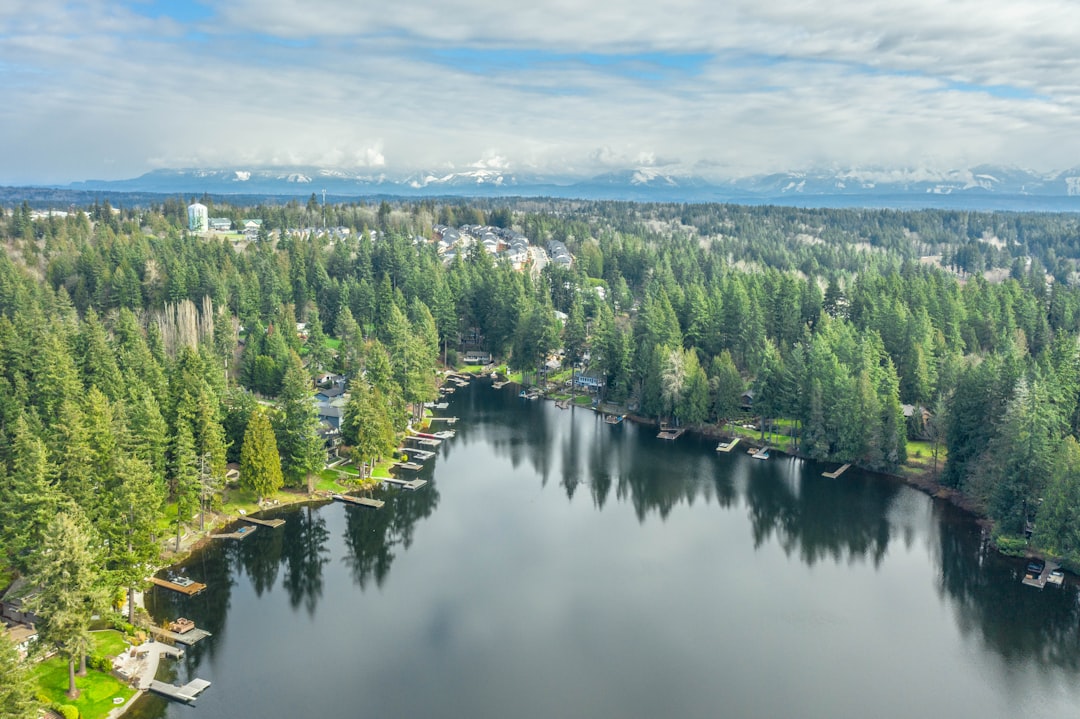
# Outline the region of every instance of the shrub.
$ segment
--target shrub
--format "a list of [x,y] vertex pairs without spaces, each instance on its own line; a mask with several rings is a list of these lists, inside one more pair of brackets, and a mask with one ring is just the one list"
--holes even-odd
[[55,707],[56,711],[65,719],[80,719],[80,714],[79,710],[75,705],[65,704]]
[[1024,537],[1020,537],[1008,535],[998,535],[994,537],[994,543],[999,551],[1004,555],[1011,556],[1021,557],[1025,555],[1028,545],[1027,541]]
[[87,657],[87,664],[89,668],[99,671],[106,672],[111,671],[112,667],[111,661],[105,656],[94,654],[92,654]]

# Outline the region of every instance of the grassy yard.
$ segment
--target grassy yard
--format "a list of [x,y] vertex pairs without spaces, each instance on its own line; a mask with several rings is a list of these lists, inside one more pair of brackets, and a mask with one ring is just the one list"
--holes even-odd
[[90,633],[93,644],[93,652],[97,654],[109,657],[115,657],[121,655],[127,650],[128,646],[122,634],[115,630],[103,630]]
[[325,342],[325,346],[335,351],[340,349],[341,343],[340,339],[330,337],[326,337]]
[[[785,451],[789,451],[793,445],[794,439],[788,435],[769,431],[764,434],[766,445]],[[733,433],[733,435],[756,443],[761,441],[761,431],[749,429],[733,424],[728,424],[725,428]]]
[[91,670],[86,677],[76,677],[76,685],[81,693],[79,699],[72,701],[66,695],[68,684],[68,662],[61,657],[54,657],[40,663],[34,668],[33,675],[38,686],[39,694],[53,704],[71,704],[78,708],[83,719],[100,719],[105,716],[117,706],[112,700],[116,697],[122,697],[126,704],[136,692],[109,674]]
[[592,405],[592,396],[587,394],[583,395],[579,395],[574,398],[574,403],[578,405]]
[[[902,473],[906,475],[916,475],[933,472],[934,468],[933,449],[932,443],[923,441],[909,441],[907,445],[907,462],[900,468]],[[937,471],[940,475],[947,457],[947,451],[944,443],[939,443],[938,448]]]

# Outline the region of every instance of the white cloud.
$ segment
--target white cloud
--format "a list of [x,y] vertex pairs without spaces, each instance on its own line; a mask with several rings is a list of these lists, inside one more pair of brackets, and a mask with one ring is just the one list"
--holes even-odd
[[840,167],[925,165],[940,169],[989,162],[1048,168],[1080,164],[1080,63],[1073,46],[1080,33],[1080,6],[1061,0],[954,2],[864,0],[810,6],[794,0],[639,2],[539,0],[526,7],[469,0],[400,2],[391,13],[377,4],[327,0],[316,8],[299,0],[222,0],[216,16],[188,25],[167,17],[151,18],[107,0],[11,0],[0,7],[0,65],[5,71],[5,102],[0,105],[0,183],[130,176],[155,166],[321,164],[398,170],[456,167],[586,174],[624,167],[660,167],[720,175],[780,170],[823,164]]

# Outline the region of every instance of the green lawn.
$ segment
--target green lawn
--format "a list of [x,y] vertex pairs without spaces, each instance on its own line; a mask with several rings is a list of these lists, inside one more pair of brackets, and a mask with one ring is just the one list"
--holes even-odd
[[91,636],[93,643],[93,652],[97,654],[109,657],[115,657],[121,655],[127,650],[128,646],[122,634],[115,630],[92,631]]
[[38,685],[39,694],[55,704],[72,704],[78,708],[83,719],[101,719],[118,706],[112,702],[114,697],[122,697],[126,704],[136,692],[109,674],[91,670],[86,677],[76,677],[76,685],[81,693],[79,699],[72,701],[66,695],[68,684],[68,662],[60,657],[54,657],[38,664],[33,671],[34,678]]
[[592,396],[587,394],[584,395],[579,395],[574,398],[574,403],[580,405],[592,405]]
[[325,344],[328,348],[335,350],[339,350],[341,345],[341,340],[336,338],[326,337]]

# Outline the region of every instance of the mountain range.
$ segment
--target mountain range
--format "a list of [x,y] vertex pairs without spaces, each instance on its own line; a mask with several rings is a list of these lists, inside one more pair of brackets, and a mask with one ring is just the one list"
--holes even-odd
[[587,178],[523,173],[487,168],[394,175],[367,171],[310,167],[270,168],[160,169],[125,180],[87,180],[53,188],[84,192],[189,194],[304,197],[325,193],[335,199],[363,196],[448,197],[541,196],[563,198],[654,201],[762,203],[829,206],[968,207],[975,209],[1080,209],[1080,168],[1048,173],[998,166],[980,166],[968,169],[943,171],[924,169],[823,170],[756,175],[727,180],[713,180],[690,174],[666,172],[662,168],[642,167],[611,172]]

